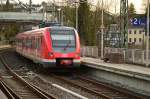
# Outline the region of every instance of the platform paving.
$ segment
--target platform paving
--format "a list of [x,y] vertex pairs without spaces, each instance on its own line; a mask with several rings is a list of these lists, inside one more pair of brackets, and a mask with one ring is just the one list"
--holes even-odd
[[12,46],[10,45],[0,45],[0,50],[4,49],[9,48]]
[[113,72],[129,76],[136,77],[142,79],[144,79],[150,81],[150,67],[146,67],[138,65],[128,64],[119,64],[111,63],[107,63],[100,59],[87,57],[82,57],[81,59],[81,63],[84,65],[94,68],[98,69],[102,69],[104,70]]

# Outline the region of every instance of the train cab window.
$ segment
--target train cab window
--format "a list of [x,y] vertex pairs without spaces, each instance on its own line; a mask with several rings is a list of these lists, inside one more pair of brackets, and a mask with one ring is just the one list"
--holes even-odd
[[70,52],[74,51],[76,46],[75,31],[72,29],[64,30],[66,29],[59,30],[55,29],[53,30],[54,29],[50,30],[50,34],[51,36],[53,49],[56,51],[63,52]]

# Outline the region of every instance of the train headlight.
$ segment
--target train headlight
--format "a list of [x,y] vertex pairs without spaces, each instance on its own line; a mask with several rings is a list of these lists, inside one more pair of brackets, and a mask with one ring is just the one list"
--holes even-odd
[[80,54],[78,53],[76,54],[75,55],[76,58],[80,56]]
[[53,52],[49,52],[48,55],[51,57],[53,57],[54,53],[53,55]]

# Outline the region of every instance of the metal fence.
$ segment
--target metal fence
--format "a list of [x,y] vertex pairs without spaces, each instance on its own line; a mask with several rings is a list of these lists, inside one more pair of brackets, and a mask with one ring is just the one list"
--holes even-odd
[[125,50],[124,53],[124,58],[125,62],[129,63],[138,64],[145,65],[146,64],[150,65],[150,50],[148,53],[149,57],[147,61],[146,56],[147,52],[145,50],[135,49],[127,49],[129,50]]
[[82,47],[81,50],[81,55],[82,57],[86,56],[87,57],[91,57],[98,58],[98,48],[95,46],[84,46],[86,47]]
[[[124,62],[129,63],[135,64],[146,65],[146,64],[150,65],[150,50],[148,54],[149,54],[149,58],[147,61],[146,57],[146,53],[147,54],[145,50],[137,49],[129,49],[117,48],[113,48],[105,47],[104,50],[104,55],[107,53],[119,53],[123,55],[124,57]],[[98,54],[98,48],[95,46],[84,46],[86,47],[82,47],[81,50],[81,54],[82,58],[84,56],[89,57],[93,57],[97,58],[99,57]]]
[[4,41],[0,41],[0,46],[7,45],[11,44],[10,43],[10,41],[8,40],[2,40]]

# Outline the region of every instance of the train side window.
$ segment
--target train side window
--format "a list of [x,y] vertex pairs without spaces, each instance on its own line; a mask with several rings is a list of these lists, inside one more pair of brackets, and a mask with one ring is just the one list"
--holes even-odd
[[35,41],[36,45],[35,43],[36,46],[36,50],[37,48],[39,51],[41,44],[41,38],[36,38],[36,43]]
[[30,37],[29,42],[29,48],[32,48],[32,41]]
[[26,41],[25,37],[22,41],[22,46],[25,47],[26,47]]
[[38,49],[40,49],[42,40],[42,37],[40,37],[38,41]]
[[39,38],[35,38],[35,43],[34,41],[35,45],[35,49],[37,49],[38,39]]
[[39,49],[40,43],[40,38],[37,38],[37,49]]
[[28,47],[28,37],[26,40],[26,44],[25,42],[27,49]]
[[31,48],[34,49],[34,37],[31,37]]
[[36,44],[35,37],[31,38],[33,39],[32,46],[34,50],[36,48],[35,45]]
[[22,42],[20,38],[19,41],[19,46],[22,46]]

